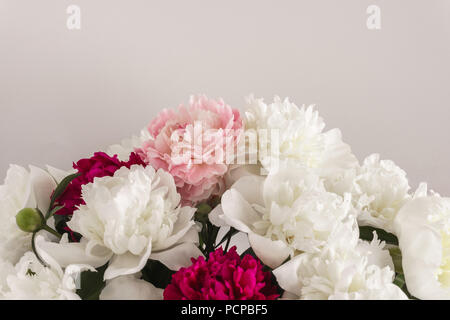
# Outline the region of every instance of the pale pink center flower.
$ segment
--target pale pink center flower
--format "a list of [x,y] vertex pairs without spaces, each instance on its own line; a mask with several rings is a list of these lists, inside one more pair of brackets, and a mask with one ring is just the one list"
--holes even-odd
[[136,150],[144,161],[157,169],[161,168],[167,171],[173,176],[179,192],[182,197],[184,204],[195,204],[214,195],[221,195],[224,190],[224,175],[228,169],[228,165],[234,162],[237,145],[243,131],[243,123],[238,110],[232,108],[221,99],[213,100],[203,96],[192,96],[188,106],[180,105],[177,111],[165,109],[149,124],[148,129],[152,138],[144,143],[141,149]]

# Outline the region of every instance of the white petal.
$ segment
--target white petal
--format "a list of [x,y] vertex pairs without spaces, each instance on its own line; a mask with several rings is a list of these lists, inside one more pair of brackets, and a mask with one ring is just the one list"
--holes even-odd
[[249,164],[251,165],[231,165],[228,171],[225,176],[225,183],[228,190],[236,181],[237,181],[243,177],[248,176],[259,176],[261,172],[261,167],[260,165],[252,164],[254,165]]
[[143,269],[151,253],[152,244],[151,246],[151,239],[146,251],[141,255],[134,255],[128,252],[124,254],[118,255],[114,255],[109,264],[107,269],[105,270],[104,279],[109,280],[122,275],[127,275],[136,273]]
[[342,135],[339,129],[335,128],[328,131],[323,134],[326,152],[323,155],[323,162],[322,167],[320,171],[321,176],[327,177],[331,177],[338,172],[346,169],[350,169],[358,165],[358,161],[354,155],[352,154],[350,146],[342,141]]
[[409,292],[415,297],[421,299],[450,299],[450,288],[443,286],[438,280],[437,273],[441,266],[443,250],[440,230],[429,220],[432,215],[440,214],[440,210],[446,210],[440,206],[446,203],[450,207],[450,199],[436,196],[429,197],[418,197],[404,205],[397,215],[395,221],[395,227],[399,240],[399,245],[402,252],[402,264],[406,282]]
[[298,185],[301,181],[304,185],[304,189],[314,189],[320,191],[325,191],[323,184],[317,175],[313,174],[307,169],[299,165],[295,165],[293,169],[293,165],[287,162],[283,162],[283,164],[279,170],[268,175],[266,180],[265,180],[263,192],[264,201],[266,206],[269,205],[273,201],[277,201],[280,185],[281,185],[287,182],[294,185]]
[[74,280],[77,276],[79,280],[82,272],[85,271],[97,272],[96,269],[91,266],[87,265],[69,265],[69,266],[65,268],[64,273],[63,279],[62,280],[63,286],[66,290],[75,292],[76,288],[76,285]]
[[191,258],[197,258],[202,255],[201,251],[192,243],[187,242],[166,250],[158,252],[154,252],[150,255],[150,259],[157,260],[166,265],[169,269],[173,270],[177,270],[183,267],[189,267],[192,263]]
[[279,285],[285,290],[291,294],[290,298],[295,298],[291,295],[295,295],[298,299],[301,295],[301,288],[300,283],[297,272],[298,269],[303,260],[302,255],[298,255],[292,259],[277,268],[273,272]]
[[59,243],[55,243],[47,241],[42,237],[36,237],[36,247],[40,256],[44,252],[54,259],[62,268],[66,267],[72,264],[83,264],[92,266],[96,268],[106,264],[112,255],[112,252],[108,249],[102,246],[92,246],[92,244],[82,238],[81,242],[77,243],[74,242],[70,243],[67,240],[67,234],[65,234]]
[[210,222],[214,225],[218,227],[227,227],[228,225],[225,220],[220,217],[224,214],[222,207],[219,203],[208,215],[208,218]]
[[66,177],[70,175],[75,173],[76,171],[73,169],[67,170],[69,171],[59,169],[48,165],[46,167],[50,175],[55,179],[58,184]]
[[248,203],[253,204],[257,204],[264,207],[263,189],[265,178],[260,176],[245,176],[241,178],[230,187],[238,191]]
[[166,239],[165,240],[163,245],[155,244],[154,246],[154,250],[162,250],[166,248],[170,247],[177,243],[179,243],[181,238],[193,228],[194,224],[192,217],[196,211],[195,208],[187,207],[182,207],[180,213],[179,217],[175,223],[173,231],[171,236]]
[[56,183],[48,173],[41,169],[30,165],[30,180],[32,185],[32,189],[34,193],[36,206],[41,210],[44,215],[49,208],[50,202],[50,198],[53,191],[56,187]]
[[249,242],[253,250],[258,257],[263,263],[272,268],[275,268],[279,266],[289,257],[291,250],[287,247],[285,243],[279,240],[275,241],[272,240],[254,233],[249,233]]
[[142,279],[138,279],[130,274],[129,276],[121,276],[107,282],[107,284],[103,290],[100,295],[100,300],[163,300],[163,289],[157,288],[150,283]]
[[227,222],[231,226],[232,226],[238,230],[248,233],[251,232],[253,224],[261,220],[258,214],[242,196],[235,189],[230,189],[223,194],[222,199],[222,208],[224,215],[220,217]]

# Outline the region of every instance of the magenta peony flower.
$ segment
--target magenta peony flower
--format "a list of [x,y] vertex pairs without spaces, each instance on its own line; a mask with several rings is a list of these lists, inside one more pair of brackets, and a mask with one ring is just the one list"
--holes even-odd
[[223,100],[212,100],[204,96],[192,96],[188,106],[181,105],[177,111],[165,109],[149,124],[148,130],[153,138],[145,142],[141,149],[137,151],[144,161],[157,169],[162,168],[173,176],[179,192],[185,204],[195,204],[200,201],[207,199],[212,195],[221,195],[224,190],[224,183],[223,176],[227,172],[229,159],[234,159],[235,150],[243,130],[243,124],[239,111],[225,104]]
[[81,196],[82,185],[93,182],[95,177],[113,176],[118,169],[124,166],[128,168],[132,165],[136,164],[141,165],[146,165],[136,153],[131,153],[129,160],[126,162],[120,161],[116,155],[112,157],[102,152],[96,152],[93,157],[86,159],[82,159],[72,166],[80,174],[78,177],[71,181],[62,195],[56,199],[55,204],[57,206],[65,206],[54,214],[61,215],[72,215],[79,205],[85,204]]
[[202,256],[197,259],[192,258],[192,265],[187,268],[182,268],[172,276],[172,280],[165,290],[164,295],[164,300],[274,300],[279,296],[276,288],[271,281],[271,272],[263,272],[261,262],[250,255],[245,255],[242,260],[236,252],[236,247],[232,247],[225,255],[221,247],[214,252],[210,253],[208,262]]

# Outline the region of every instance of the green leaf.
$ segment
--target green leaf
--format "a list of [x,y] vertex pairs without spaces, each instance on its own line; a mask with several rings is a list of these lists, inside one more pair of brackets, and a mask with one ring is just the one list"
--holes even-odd
[[62,215],[55,215],[54,218],[55,228],[58,232],[62,234],[65,232],[64,227],[66,227],[66,224],[69,220],[70,222],[70,216]]
[[81,288],[77,290],[77,294],[84,300],[98,300],[101,292],[106,284],[103,279],[104,275],[107,266],[106,263],[103,267],[97,268],[97,272],[87,271],[82,272],[80,282]]
[[360,226],[359,229],[360,235],[360,239],[371,241],[373,238],[373,232],[374,230],[377,234],[378,238],[382,241],[384,241],[388,244],[398,245],[398,239],[396,236],[381,229],[368,226]]
[[162,263],[156,260],[148,260],[147,264],[141,271],[142,275],[142,279],[153,284],[156,287],[163,289],[165,289],[172,280],[172,275],[176,272],[169,269]]
[[81,174],[78,173],[74,173],[64,178],[58,185],[55,189],[51,197],[50,205],[46,215],[46,219],[48,219],[51,215],[52,210],[55,202],[57,198],[58,198],[63,194],[70,182],[76,178]]
[[56,206],[52,209],[50,211],[48,214],[49,217],[53,216],[55,212],[59,211],[61,209],[65,207],[62,205],[60,206]]

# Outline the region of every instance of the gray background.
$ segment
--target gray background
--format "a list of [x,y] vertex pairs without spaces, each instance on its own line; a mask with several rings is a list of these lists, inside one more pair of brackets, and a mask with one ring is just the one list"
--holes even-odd
[[[4,176],[9,163],[42,165],[47,164],[69,169],[71,162],[138,132],[162,107],[174,107],[187,100],[190,93],[205,93],[213,97],[222,97],[231,105],[242,109],[244,96],[250,93],[270,99],[273,95],[288,96],[298,104],[316,104],[329,129],[338,126],[360,160],[371,152],[380,152],[383,158],[390,158],[407,171],[413,186],[422,181],[428,181],[431,187],[442,194],[450,194],[449,172],[450,168],[449,126],[450,114],[450,0],[387,0],[319,1],[207,0],[172,1],[42,0],[38,1],[0,0],[0,177]],[[81,31],[71,31],[66,28],[66,9],[71,3],[81,7]],[[381,7],[381,31],[368,30],[366,26],[366,9],[371,3]]]

